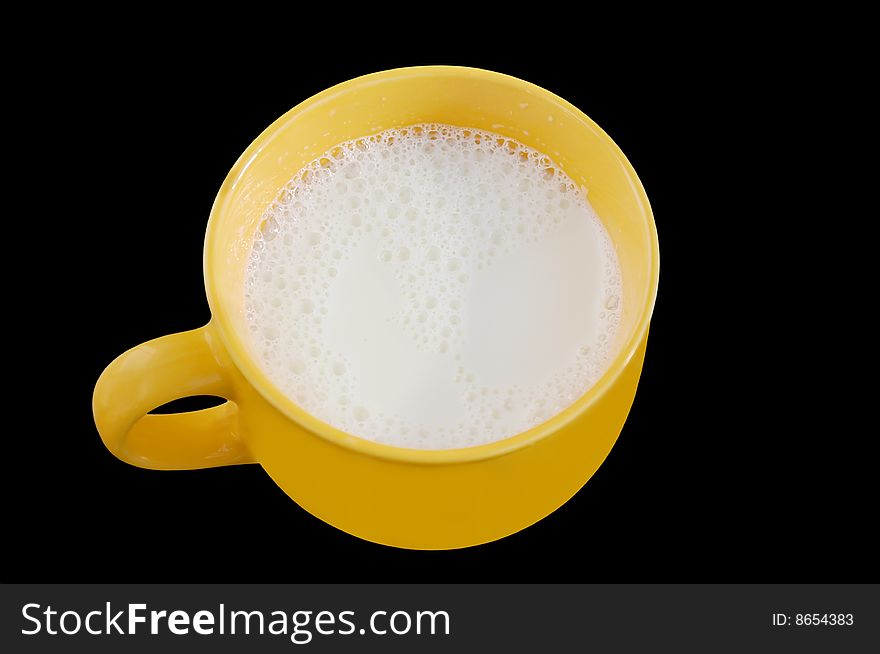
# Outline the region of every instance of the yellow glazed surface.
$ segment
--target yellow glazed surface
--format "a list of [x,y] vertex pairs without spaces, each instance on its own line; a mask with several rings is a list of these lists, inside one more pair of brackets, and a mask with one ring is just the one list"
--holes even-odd
[[[204,254],[204,272],[212,319],[204,328],[160,338],[129,350],[108,366],[97,382],[93,402],[95,422],[108,449],[123,461],[149,469],[185,469],[258,462],[291,498],[315,516],[351,534],[383,544],[416,549],[444,549],[476,545],[509,535],[543,518],[573,496],[601,465],[617,438],[631,406],[641,370],[658,281],[659,255],[656,231],[648,200],[636,173],[614,142],[582,112],[562,99],[527,82],[488,71],[456,67],[422,67],[391,70],[351,80],[316,95],[286,113],[258,137],[236,162],[218,193],[209,219]],[[303,411],[271,384],[248,351],[243,309],[244,272],[254,232],[267,206],[300,168],[338,143],[397,126],[435,122],[486,129],[509,136],[550,155],[577,182],[588,188],[589,198],[613,239],[623,273],[623,305],[616,357],[599,382],[560,415],[515,437],[477,447],[436,451],[399,448],[363,440],[333,428]],[[152,408],[177,398],[197,394],[215,394],[230,400],[219,407],[185,414],[146,415]]]

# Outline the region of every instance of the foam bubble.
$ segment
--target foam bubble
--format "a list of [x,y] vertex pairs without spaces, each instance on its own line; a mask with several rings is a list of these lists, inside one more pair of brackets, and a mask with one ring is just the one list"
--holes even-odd
[[391,130],[336,146],[296,173],[261,220],[246,271],[245,309],[250,347],[272,381],[304,409],[339,429],[375,441],[407,447],[437,449],[478,445],[520,433],[568,407],[600,377],[611,357],[623,302],[618,262],[608,234],[586,200],[586,194],[549,157],[510,138],[486,131],[429,123]]

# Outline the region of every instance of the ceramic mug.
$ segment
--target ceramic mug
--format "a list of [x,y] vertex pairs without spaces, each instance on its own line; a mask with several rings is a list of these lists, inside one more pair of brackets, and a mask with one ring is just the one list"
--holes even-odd
[[[659,276],[658,240],[649,202],[634,169],[608,135],[577,108],[542,88],[509,76],[472,68],[432,66],[392,70],[360,77],[321,92],[287,112],[260,135],[239,158],[221,186],[209,217],[204,252],[204,276],[212,318],[206,326],[192,331],[165,336],[133,348],[113,361],[98,379],[93,400],[94,421],[105,444],[119,459],[140,467],[165,470],[259,463],[279,486],[305,510],[341,530],[370,541],[404,548],[443,549],[471,546],[508,536],[547,516],[574,495],[596,471],[615,443],[634,398],[641,370]],[[347,434],[308,414],[280,391],[261,369],[247,347],[243,282],[253,236],[265,211],[291,177],[305,165],[339,143],[394,127],[418,123],[442,123],[479,128],[509,136],[553,157],[576,183],[584,185],[614,244],[622,271],[622,309],[614,359],[597,383],[561,414],[516,436],[479,446],[444,450],[409,449],[376,443]],[[203,411],[166,415],[147,415],[153,408],[180,397],[205,394],[226,397],[227,403]]]

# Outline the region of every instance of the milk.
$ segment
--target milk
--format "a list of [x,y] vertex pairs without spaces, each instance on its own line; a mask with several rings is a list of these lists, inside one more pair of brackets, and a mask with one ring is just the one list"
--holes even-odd
[[438,449],[472,446],[502,439],[529,429],[566,408],[587,391],[607,368],[620,315],[622,281],[611,239],[581,190],[549,157],[507,137],[484,131],[443,125],[420,125],[392,130],[339,145],[297,173],[265,215],[248,263],[245,298],[251,350],[270,379],[293,401],[324,422],[362,438],[404,447]]

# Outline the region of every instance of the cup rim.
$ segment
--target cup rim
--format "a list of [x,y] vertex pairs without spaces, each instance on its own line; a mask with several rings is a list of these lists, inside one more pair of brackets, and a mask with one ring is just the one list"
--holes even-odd
[[[214,325],[232,361],[250,385],[265,399],[286,417],[313,434],[333,444],[370,456],[410,463],[441,464],[474,462],[507,454],[549,437],[590,409],[616,382],[646,337],[656,298],[659,279],[659,244],[653,213],[644,188],[634,169],[620,148],[595,122],[571,103],[539,86],[512,76],[482,69],[458,66],[418,66],[392,69],[365,75],[337,84],[310,97],[287,111],[263,131],[241,154],[223,181],[212,207],[206,231],[203,261],[203,271],[207,297]],[[302,409],[280,391],[249,354],[246,345],[236,332],[229,316],[225,314],[215,292],[220,282],[216,266],[220,262],[217,224],[225,203],[239,180],[261,149],[292,120],[309,107],[356,87],[390,79],[420,77],[442,76],[463,77],[476,81],[489,81],[513,86],[550,101],[569,113],[568,118],[584,124],[611,148],[622,164],[647,218],[650,244],[649,283],[635,327],[599,380],[571,405],[546,421],[514,436],[482,445],[438,450],[407,448],[374,442],[339,430]]]

